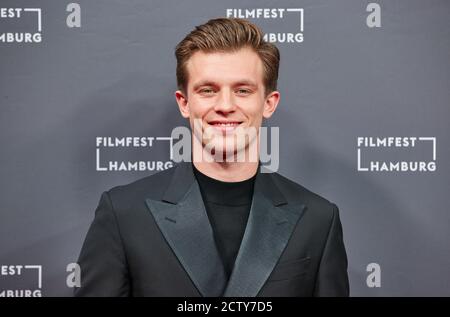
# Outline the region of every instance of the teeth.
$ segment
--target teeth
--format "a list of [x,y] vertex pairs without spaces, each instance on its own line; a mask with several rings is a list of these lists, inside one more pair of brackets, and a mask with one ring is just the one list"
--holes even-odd
[[212,125],[219,126],[225,126],[223,127],[231,126],[235,126],[239,124],[237,123],[215,123]]

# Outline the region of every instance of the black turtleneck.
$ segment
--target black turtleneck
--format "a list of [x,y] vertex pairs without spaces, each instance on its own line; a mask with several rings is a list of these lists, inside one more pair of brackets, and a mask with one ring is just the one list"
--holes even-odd
[[208,217],[212,227],[216,244],[220,255],[222,259],[227,276],[229,279],[244,234],[252,201],[254,184],[256,174],[251,178],[247,180],[236,182],[225,182],[217,180],[206,175],[197,170],[193,164],[194,173],[198,182]]

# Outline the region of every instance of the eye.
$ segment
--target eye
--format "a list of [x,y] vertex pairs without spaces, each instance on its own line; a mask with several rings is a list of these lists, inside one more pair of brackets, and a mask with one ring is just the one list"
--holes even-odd
[[215,91],[211,88],[203,88],[199,91],[200,93],[201,94],[206,95],[210,95],[214,93]]
[[240,88],[236,90],[236,93],[240,95],[247,95],[251,93],[251,90],[244,88]]

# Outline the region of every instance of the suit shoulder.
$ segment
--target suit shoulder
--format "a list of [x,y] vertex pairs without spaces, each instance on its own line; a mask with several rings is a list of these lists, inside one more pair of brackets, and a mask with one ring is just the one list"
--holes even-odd
[[308,209],[313,211],[318,214],[321,214],[327,218],[333,217],[334,211],[337,207],[335,204],[324,197],[308,189],[296,182],[278,173],[271,173],[272,178],[277,186],[288,201],[289,202],[300,202],[306,205]]
[[158,198],[163,195],[164,191],[171,179],[175,166],[170,168],[145,177],[139,179],[127,184],[123,185],[116,186],[112,188],[107,191],[113,203],[123,201],[134,201],[141,200],[147,198]]

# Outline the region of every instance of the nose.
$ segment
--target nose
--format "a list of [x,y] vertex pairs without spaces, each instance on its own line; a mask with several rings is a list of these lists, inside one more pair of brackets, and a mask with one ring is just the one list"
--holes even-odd
[[219,94],[217,101],[215,104],[214,110],[217,112],[221,112],[225,113],[232,112],[234,111],[236,106],[235,107],[234,101],[232,97],[232,93],[230,91],[226,90],[222,90]]

